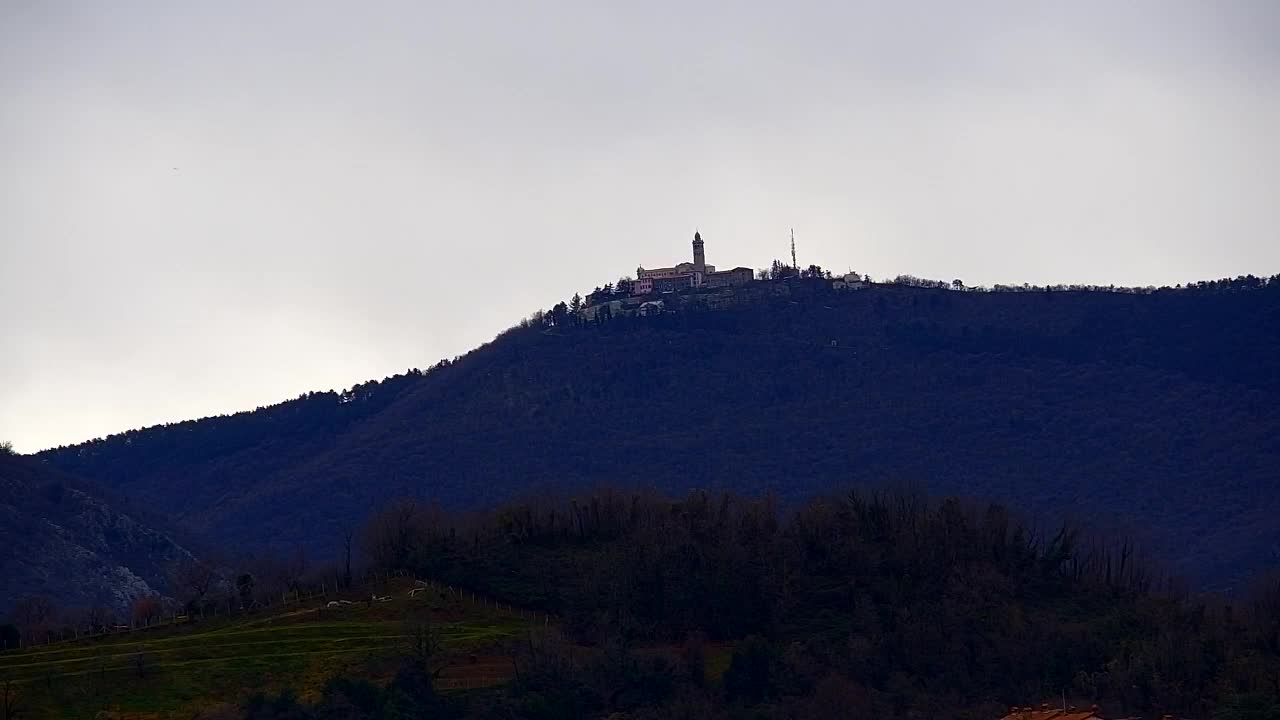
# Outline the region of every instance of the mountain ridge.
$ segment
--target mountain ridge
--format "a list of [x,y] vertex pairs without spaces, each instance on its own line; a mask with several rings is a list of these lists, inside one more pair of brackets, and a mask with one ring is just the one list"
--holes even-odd
[[[118,492],[160,497],[161,507],[201,535],[232,546],[299,544],[321,554],[334,552],[335,536],[392,496],[417,495],[453,509],[478,508],[544,489],[570,494],[604,482],[679,492],[694,487],[773,492],[794,500],[846,485],[909,481],[935,493],[971,495],[1014,503],[1036,516],[1089,515],[1147,537],[1155,555],[1207,587],[1229,587],[1265,564],[1280,538],[1266,517],[1280,509],[1269,497],[1280,462],[1270,440],[1280,428],[1276,399],[1280,379],[1280,284],[1238,291],[976,293],[891,285],[840,293],[819,281],[792,279],[777,297],[710,311],[678,296],[663,316],[516,328],[457,360],[335,393],[320,393],[253,412],[141,431],[38,454],[45,462],[102,482]],[[161,435],[171,436],[166,455],[145,449]],[[184,446],[174,427],[199,438]]]

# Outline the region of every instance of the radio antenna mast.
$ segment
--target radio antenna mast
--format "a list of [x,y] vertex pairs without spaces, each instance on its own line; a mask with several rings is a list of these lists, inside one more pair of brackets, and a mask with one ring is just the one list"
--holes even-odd
[[793,268],[798,271],[798,264],[796,259],[796,255],[794,233],[794,227],[791,230],[791,254],[793,263],[792,264]]

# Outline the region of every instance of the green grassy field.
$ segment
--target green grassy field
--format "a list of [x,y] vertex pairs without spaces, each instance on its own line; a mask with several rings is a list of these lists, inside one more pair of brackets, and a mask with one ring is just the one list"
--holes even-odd
[[464,672],[454,672],[444,687],[471,687],[502,681],[502,663],[477,661],[476,656],[491,656],[502,641],[521,634],[529,623],[510,613],[468,603],[446,602],[423,595],[409,599],[406,584],[388,588],[392,602],[325,608],[319,603],[278,612],[167,629],[132,633],[0,654],[0,683],[10,682],[28,717],[91,718],[104,709],[131,717],[188,718],[197,710],[220,701],[235,701],[254,691],[275,691],[288,686],[304,697],[315,694],[327,679],[340,672],[375,678],[389,677],[403,653],[406,640],[404,618],[412,611],[429,613],[445,655],[469,657],[477,677],[467,678],[465,661],[458,663]]

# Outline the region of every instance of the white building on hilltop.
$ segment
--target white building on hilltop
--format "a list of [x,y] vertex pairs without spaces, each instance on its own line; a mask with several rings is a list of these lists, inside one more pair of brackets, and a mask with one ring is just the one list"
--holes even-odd
[[832,286],[836,290],[859,290],[864,289],[867,285],[863,278],[858,273],[850,272],[841,277],[834,280]]

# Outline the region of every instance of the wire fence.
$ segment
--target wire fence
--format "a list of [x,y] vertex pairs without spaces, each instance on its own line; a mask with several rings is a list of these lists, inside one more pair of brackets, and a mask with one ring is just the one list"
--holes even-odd
[[31,639],[20,633],[16,646],[0,638],[0,652],[71,643],[79,640],[132,633],[154,631],[219,618],[250,617],[263,614],[273,609],[306,604],[317,599],[351,594],[356,591],[379,587],[393,579],[409,576],[407,572],[378,570],[367,573],[358,581],[347,583],[337,580],[295,585],[294,589],[281,591],[280,595],[271,594],[249,598],[229,595],[205,602],[190,611],[171,610],[146,617],[135,617],[128,623],[102,623],[87,627],[75,625],[46,629]]
[[452,585],[430,580],[415,579],[415,589],[410,591],[412,596],[419,590],[436,593],[442,600],[456,602],[462,605],[470,605],[501,615],[547,626],[556,621],[555,617],[548,613],[520,607]]
[[[146,618],[138,618],[129,623],[100,624],[91,627],[71,626],[44,631],[43,643],[38,635],[32,640],[20,635],[16,646],[0,639],[0,653],[74,643],[80,640],[155,631],[222,618],[253,617],[268,614],[272,611],[309,605],[319,600],[317,608],[349,606],[391,601],[392,595],[379,595],[377,589],[396,579],[411,577],[411,573],[394,570],[376,570],[366,573],[359,582],[324,581],[297,586],[293,589],[251,600],[231,595],[203,604],[192,612],[171,611]],[[556,619],[550,614],[519,607],[450,584],[414,578],[414,584],[409,593],[410,598],[434,595],[443,601],[455,603],[460,607],[469,606],[548,627]],[[352,599],[356,591],[372,591],[367,599]]]

